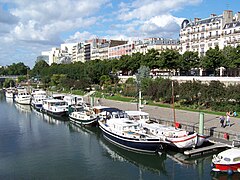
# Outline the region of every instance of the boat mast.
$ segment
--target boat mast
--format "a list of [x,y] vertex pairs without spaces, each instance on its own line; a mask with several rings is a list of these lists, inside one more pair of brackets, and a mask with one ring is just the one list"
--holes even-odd
[[174,124],[176,124],[176,117],[175,112],[174,99],[174,84],[172,80],[172,106],[174,118]]
[[141,102],[141,89],[139,87],[139,102],[138,109],[140,112],[142,107]]

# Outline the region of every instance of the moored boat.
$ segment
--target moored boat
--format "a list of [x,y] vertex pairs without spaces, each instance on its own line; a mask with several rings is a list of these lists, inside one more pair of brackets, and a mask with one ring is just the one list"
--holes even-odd
[[5,93],[5,97],[8,98],[13,98],[14,96],[14,92],[16,91],[12,88],[7,88],[9,89],[6,89]]
[[139,152],[146,153],[154,153],[162,150],[166,143],[169,143],[164,140],[164,139],[155,136],[150,133],[146,133],[141,127],[139,123],[131,120],[127,117],[126,113],[122,113],[114,112],[110,114],[109,114],[107,118],[99,120],[99,126],[103,133],[104,138],[110,142],[119,146],[126,149]]
[[42,109],[43,105],[43,100],[47,99],[47,96],[46,91],[41,90],[37,90],[39,91],[34,91],[36,92],[32,93],[31,103],[32,107],[39,111]]
[[83,105],[84,103],[83,97],[82,96],[74,95],[67,95],[65,96],[64,96],[63,100],[67,102],[68,104],[68,106]]
[[95,112],[91,110],[87,110],[83,109],[79,111],[74,111],[69,114],[69,117],[70,121],[71,121],[78,124],[83,125],[87,125],[92,126],[97,125],[98,118],[97,114],[93,113]]
[[240,172],[240,149],[238,148],[233,148],[226,150],[220,153],[216,156],[216,155],[213,156],[212,163],[212,171],[217,172],[228,172],[226,173],[231,174],[234,172]]
[[31,95],[26,91],[28,90],[23,89],[25,90],[18,90],[17,94],[15,96],[15,100],[14,98],[15,102],[16,102],[23,105],[30,105],[31,97]]
[[170,126],[163,125],[156,122],[150,120],[149,115],[148,113],[141,111],[126,111],[130,119],[135,120],[133,121],[138,121],[144,129],[148,132],[150,132],[158,137],[165,138],[166,141],[168,141],[170,146],[175,147],[182,149],[193,148],[197,146],[198,137],[197,133],[193,132],[189,132],[183,129],[177,128]]
[[62,100],[56,99],[45,99],[44,98],[43,103],[42,111],[50,115],[54,116],[58,116],[58,117],[62,116],[66,116],[68,112],[68,106],[66,102]]

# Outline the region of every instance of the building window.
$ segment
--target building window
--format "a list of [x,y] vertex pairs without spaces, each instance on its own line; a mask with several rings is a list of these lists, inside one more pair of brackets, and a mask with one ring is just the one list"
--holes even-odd
[[218,36],[218,31],[216,31],[216,36]]

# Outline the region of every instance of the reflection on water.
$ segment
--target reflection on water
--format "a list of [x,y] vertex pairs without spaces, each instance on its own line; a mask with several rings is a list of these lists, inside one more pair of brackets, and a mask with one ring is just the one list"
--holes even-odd
[[128,151],[112,144],[107,141],[103,138],[101,138],[100,141],[100,143],[105,151],[104,156],[110,158],[115,161],[125,162],[129,162],[132,163],[142,170],[146,170],[154,172],[159,174],[160,173],[166,175],[168,174],[166,170],[165,164],[165,160],[167,159],[166,153],[162,153],[161,155],[153,154],[147,154],[135,153],[131,151]]
[[14,101],[13,98],[6,98],[6,102],[9,104],[13,104]]
[[22,113],[30,113],[31,111],[31,106],[29,105],[23,105],[16,103],[14,103],[16,108],[18,109],[16,110],[18,110]]
[[97,135],[95,136],[99,137],[99,129],[96,127],[86,126],[82,126],[78,124],[74,123],[73,124],[70,120],[68,123],[68,125],[70,132],[78,132],[87,136],[92,135]]
[[43,120],[43,121],[53,125],[57,125],[64,124],[66,123],[68,119],[64,117],[65,118],[58,117],[54,117],[44,113],[40,112],[33,108],[32,107],[33,112]]

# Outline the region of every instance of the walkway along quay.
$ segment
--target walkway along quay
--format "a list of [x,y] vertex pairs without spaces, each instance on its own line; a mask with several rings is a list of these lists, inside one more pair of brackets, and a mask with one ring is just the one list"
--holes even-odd
[[[208,114],[204,113],[204,134],[211,137],[215,138],[212,142],[216,143],[222,139],[226,139],[231,145],[233,140],[237,140],[240,139],[240,118],[230,117],[230,121],[231,125],[224,128],[222,128],[219,119],[219,115]],[[199,131],[199,120],[200,112],[194,112],[182,110],[175,109],[176,119],[181,125],[181,128],[185,129],[189,131]],[[173,110],[170,108],[157,107],[157,106],[144,105],[142,111],[149,112],[151,119],[155,120],[162,124],[165,124],[170,126],[174,124]],[[99,105],[99,103],[104,106],[115,107],[124,110],[137,110],[137,104],[135,103],[124,102],[105,99],[103,98],[100,99],[96,98],[94,100],[94,105]],[[85,99],[87,102],[89,98],[85,97]]]

